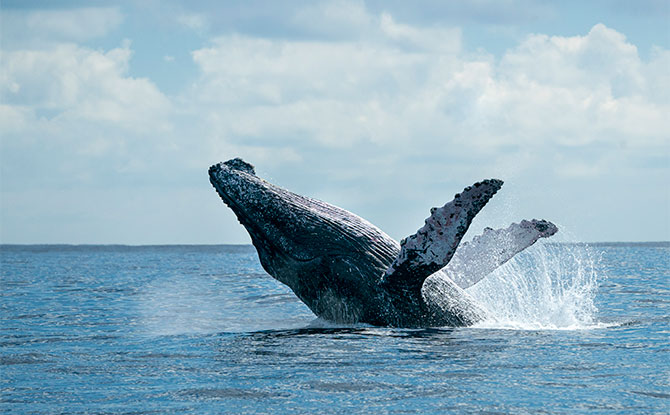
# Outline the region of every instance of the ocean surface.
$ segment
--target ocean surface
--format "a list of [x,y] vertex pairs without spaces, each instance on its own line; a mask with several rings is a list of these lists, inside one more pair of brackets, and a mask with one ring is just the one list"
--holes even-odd
[[1,246],[0,296],[0,412],[16,414],[323,413],[330,414],[375,413],[596,413],[669,414],[670,408],[670,244],[547,244],[534,246],[467,291],[489,310],[490,319],[469,328],[395,329],[360,325],[340,327],[317,319],[287,288],[264,273],[251,246]]

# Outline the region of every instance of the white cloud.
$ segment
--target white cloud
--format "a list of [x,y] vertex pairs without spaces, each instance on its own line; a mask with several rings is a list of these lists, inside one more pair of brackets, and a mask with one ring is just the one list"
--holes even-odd
[[300,9],[295,12],[291,19],[293,24],[298,27],[305,29],[314,34],[336,37],[354,37],[366,34],[370,28],[373,18],[367,11],[362,1],[355,1],[337,0],[326,2],[316,2]]
[[[329,147],[353,146],[361,142],[410,147],[442,145],[445,156],[449,154],[447,147],[456,145],[469,151],[490,152],[509,145],[544,146],[584,146],[596,142],[661,145],[667,142],[670,125],[666,117],[669,107],[667,100],[659,100],[657,86],[668,82],[662,67],[668,57],[661,51],[652,62],[641,62],[635,47],[619,33],[598,23],[586,36],[565,37],[531,36],[496,62],[489,56],[471,56],[460,52],[460,33],[455,30],[441,30],[439,36],[432,30],[396,24],[389,15],[382,15],[379,19],[369,18],[381,35],[370,41],[311,41],[270,40],[232,35],[216,38],[211,46],[193,52],[194,59],[203,74],[193,91],[193,99],[204,105],[203,111],[218,114],[209,119],[218,135],[234,142],[272,143],[290,136],[296,153],[307,142]],[[395,41],[401,38],[421,47],[408,48]]]
[[207,17],[203,14],[195,13],[185,13],[178,15],[176,19],[179,24],[192,30],[200,34],[204,34],[209,27],[209,21]]
[[[300,146],[299,142],[313,141],[326,147],[343,148],[364,140],[381,143],[398,138],[402,131],[409,132],[399,112],[419,112],[424,110],[423,98],[431,92],[422,90],[435,80],[432,73],[459,64],[457,56],[461,45],[461,30],[448,28],[422,30],[395,22],[387,13],[377,16],[363,15],[356,3],[336,2],[335,6],[358,11],[350,24],[371,37],[369,41],[347,40],[342,41],[322,40],[274,40],[236,35],[221,36],[213,40],[211,46],[193,52],[193,60],[201,67],[202,77],[193,87],[191,100],[201,103],[203,112],[210,113],[210,134],[238,143],[253,141],[261,145],[286,140]],[[331,7],[318,9],[327,21],[338,20],[350,14],[335,13]],[[310,9],[309,14],[315,22],[314,10]],[[294,149],[288,153],[294,155],[298,150]]]
[[523,77],[530,81],[564,87],[591,88],[603,87],[612,89],[612,93],[623,96],[632,94],[644,87],[644,79],[640,70],[641,63],[635,46],[626,42],[625,36],[601,24],[596,24],[586,36],[565,37],[540,35],[531,35],[516,49],[506,54],[501,65],[509,77]]
[[2,21],[3,49],[9,45],[14,47],[38,43],[50,43],[62,41],[81,41],[104,36],[120,25],[123,20],[123,15],[117,7],[102,7],[98,8],[91,7],[65,10],[38,10],[34,11],[12,10],[2,10]]
[[382,33],[390,39],[396,41],[400,46],[404,45],[410,49],[431,50],[437,53],[456,53],[460,52],[461,46],[461,31],[457,28],[419,28],[409,25],[396,22],[391,15],[384,12],[381,16],[379,25]]
[[164,129],[168,127],[164,117],[171,107],[170,101],[147,79],[128,77],[128,63],[132,54],[129,44],[104,52],[64,43],[45,49],[7,51],[3,53],[2,74],[0,89],[4,102],[17,108],[30,109],[36,118],[40,110],[47,110],[54,119],[62,120],[110,123],[133,130],[142,130],[147,126],[154,129],[158,125]]
[[[654,157],[668,158],[669,141],[668,50],[657,49],[650,60],[641,60],[636,48],[620,33],[599,23],[581,36],[530,35],[499,58],[463,50],[458,29],[417,27],[398,22],[385,13],[355,21],[368,22],[361,30],[366,35],[314,40],[271,39],[237,35],[221,36],[192,54],[202,73],[187,99],[203,113],[202,135],[209,139],[210,154],[223,158],[241,155],[279,175],[293,164],[313,174],[309,179],[292,178],[293,188],[344,206],[371,219],[398,237],[413,230],[426,214],[425,208],[408,207],[405,216],[387,205],[402,200],[422,200],[436,194],[434,203],[443,203],[445,183],[454,183],[454,191],[474,180],[492,176],[509,180],[504,212],[491,210],[480,218],[484,225],[503,226],[524,216],[542,216],[566,225],[605,226],[606,218],[592,224],[580,222],[577,207],[583,203],[584,185],[600,189],[598,199],[590,202],[594,211],[612,209],[603,219],[624,211],[618,192],[635,192],[634,186],[624,191],[617,183],[661,183],[659,172],[669,173]],[[409,218],[407,228],[399,228],[397,217]],[[323,181],[329,182],[329,191],[317,184]],[[654,196],[661,205],[669,201]],[[575,208],[561,210],[567,203]]]
[[[173,104],[149,79],[129,77],[128,68],[132,54],[129,43],[107,51],[95,50],[69,43],[57,43],[39,48],[4,51],[1,64],[0,93],[3,99],[0,108],[0,124],[2,167],[3,207],[16,214],[18,206],[14,202],[14,195],[28,189],[31,195],[40,194],[39,189],[78,189],[78,194],[85,194],[90,187],[124,186],[119,183],[138,181],[140,176],[162,164],[161,157],[172,151]],[[33,203],[48,207],[46,200],[36,199]],[[73,205],[80,201],[72,200]]]
[[[499,75],[495,82],[502,90],[501,94],[491,98],[514,121],[510,126],[519,134],[534,140],[540,138],[564,145],[585,145],[595,141],[623,141],[630,144],[644,142],[657,145],[667,143],[668,119],[664,115],[670,108],[668,100],[658,100],[656,88],[660,84],[667,84],[668,74],[662,75],[659,61],[641,62],[634,45],[627,43],[623,35],[598,23],[586,36],[565,37],[531,36],[517,48],[505,54],[498,68]],[[656,76],[648,76],[651,71]]]
[[16,132],[24,132],[28,126],[28,121],[31,117],[32,113],[30,109],[22,106],[16,106],[0,104],[0,130],[6,134]]

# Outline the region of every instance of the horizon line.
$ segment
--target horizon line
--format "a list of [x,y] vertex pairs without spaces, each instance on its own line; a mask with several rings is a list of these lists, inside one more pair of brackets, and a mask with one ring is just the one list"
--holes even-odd
[[[181,243],[159,244],[135,244],[113,243],[0,243],[0,247],[20,247],[41,246],[64,247],[184,247],[188,246],[199,247],[215,247],[219,246],[234,247],[253,247],[253,244],[249,243]],[[670,239],[663,241],[598,241],[594,242],[572,241],[567,241],[545,242],[545,244],[556,245],[649,245],[666,245],[670,246]]]

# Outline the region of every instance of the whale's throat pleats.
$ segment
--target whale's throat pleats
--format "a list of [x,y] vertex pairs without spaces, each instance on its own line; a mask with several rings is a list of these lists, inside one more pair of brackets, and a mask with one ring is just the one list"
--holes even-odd
[[297,246],[309,246],[311,251],[321,255],[336,256],[359,256],[374,262],[374,266],[382,268],[376,279],[380,279],[382,271],[387,268],[398,254],[399,250],[399,244],[374,225],[359,216],[340,208],[322,201],[295,194],[277,187],[278,196],[290,206],[290,220],[293,224],[286,224],[291,231],[292,245]]

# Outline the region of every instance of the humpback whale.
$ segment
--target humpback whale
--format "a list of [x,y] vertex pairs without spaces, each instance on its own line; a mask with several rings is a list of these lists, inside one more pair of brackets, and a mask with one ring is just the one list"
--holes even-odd
[[489,228],[469,242],[461,242],[473,219],[503,184],[502,180],[488,179],[467,187],[450,202],[439,208],[432,208],[422,228],[399,243],[368,221],[348,211],[319,200],[293,193],[256,176],[254,167],[239,157],[210,166],[209,180],[225,204],[232,209],[240,223],[246,228],[256,249],[262,266],[268,274],[289,287],[302,302],[318,317],[338,323],[366,323],[370,325],[411,328],[471,325],[487,317],[487,309],[464,291],[542,237],[550,236],[557,232],[557,226],[545,220],[525,220],[497,230]]

